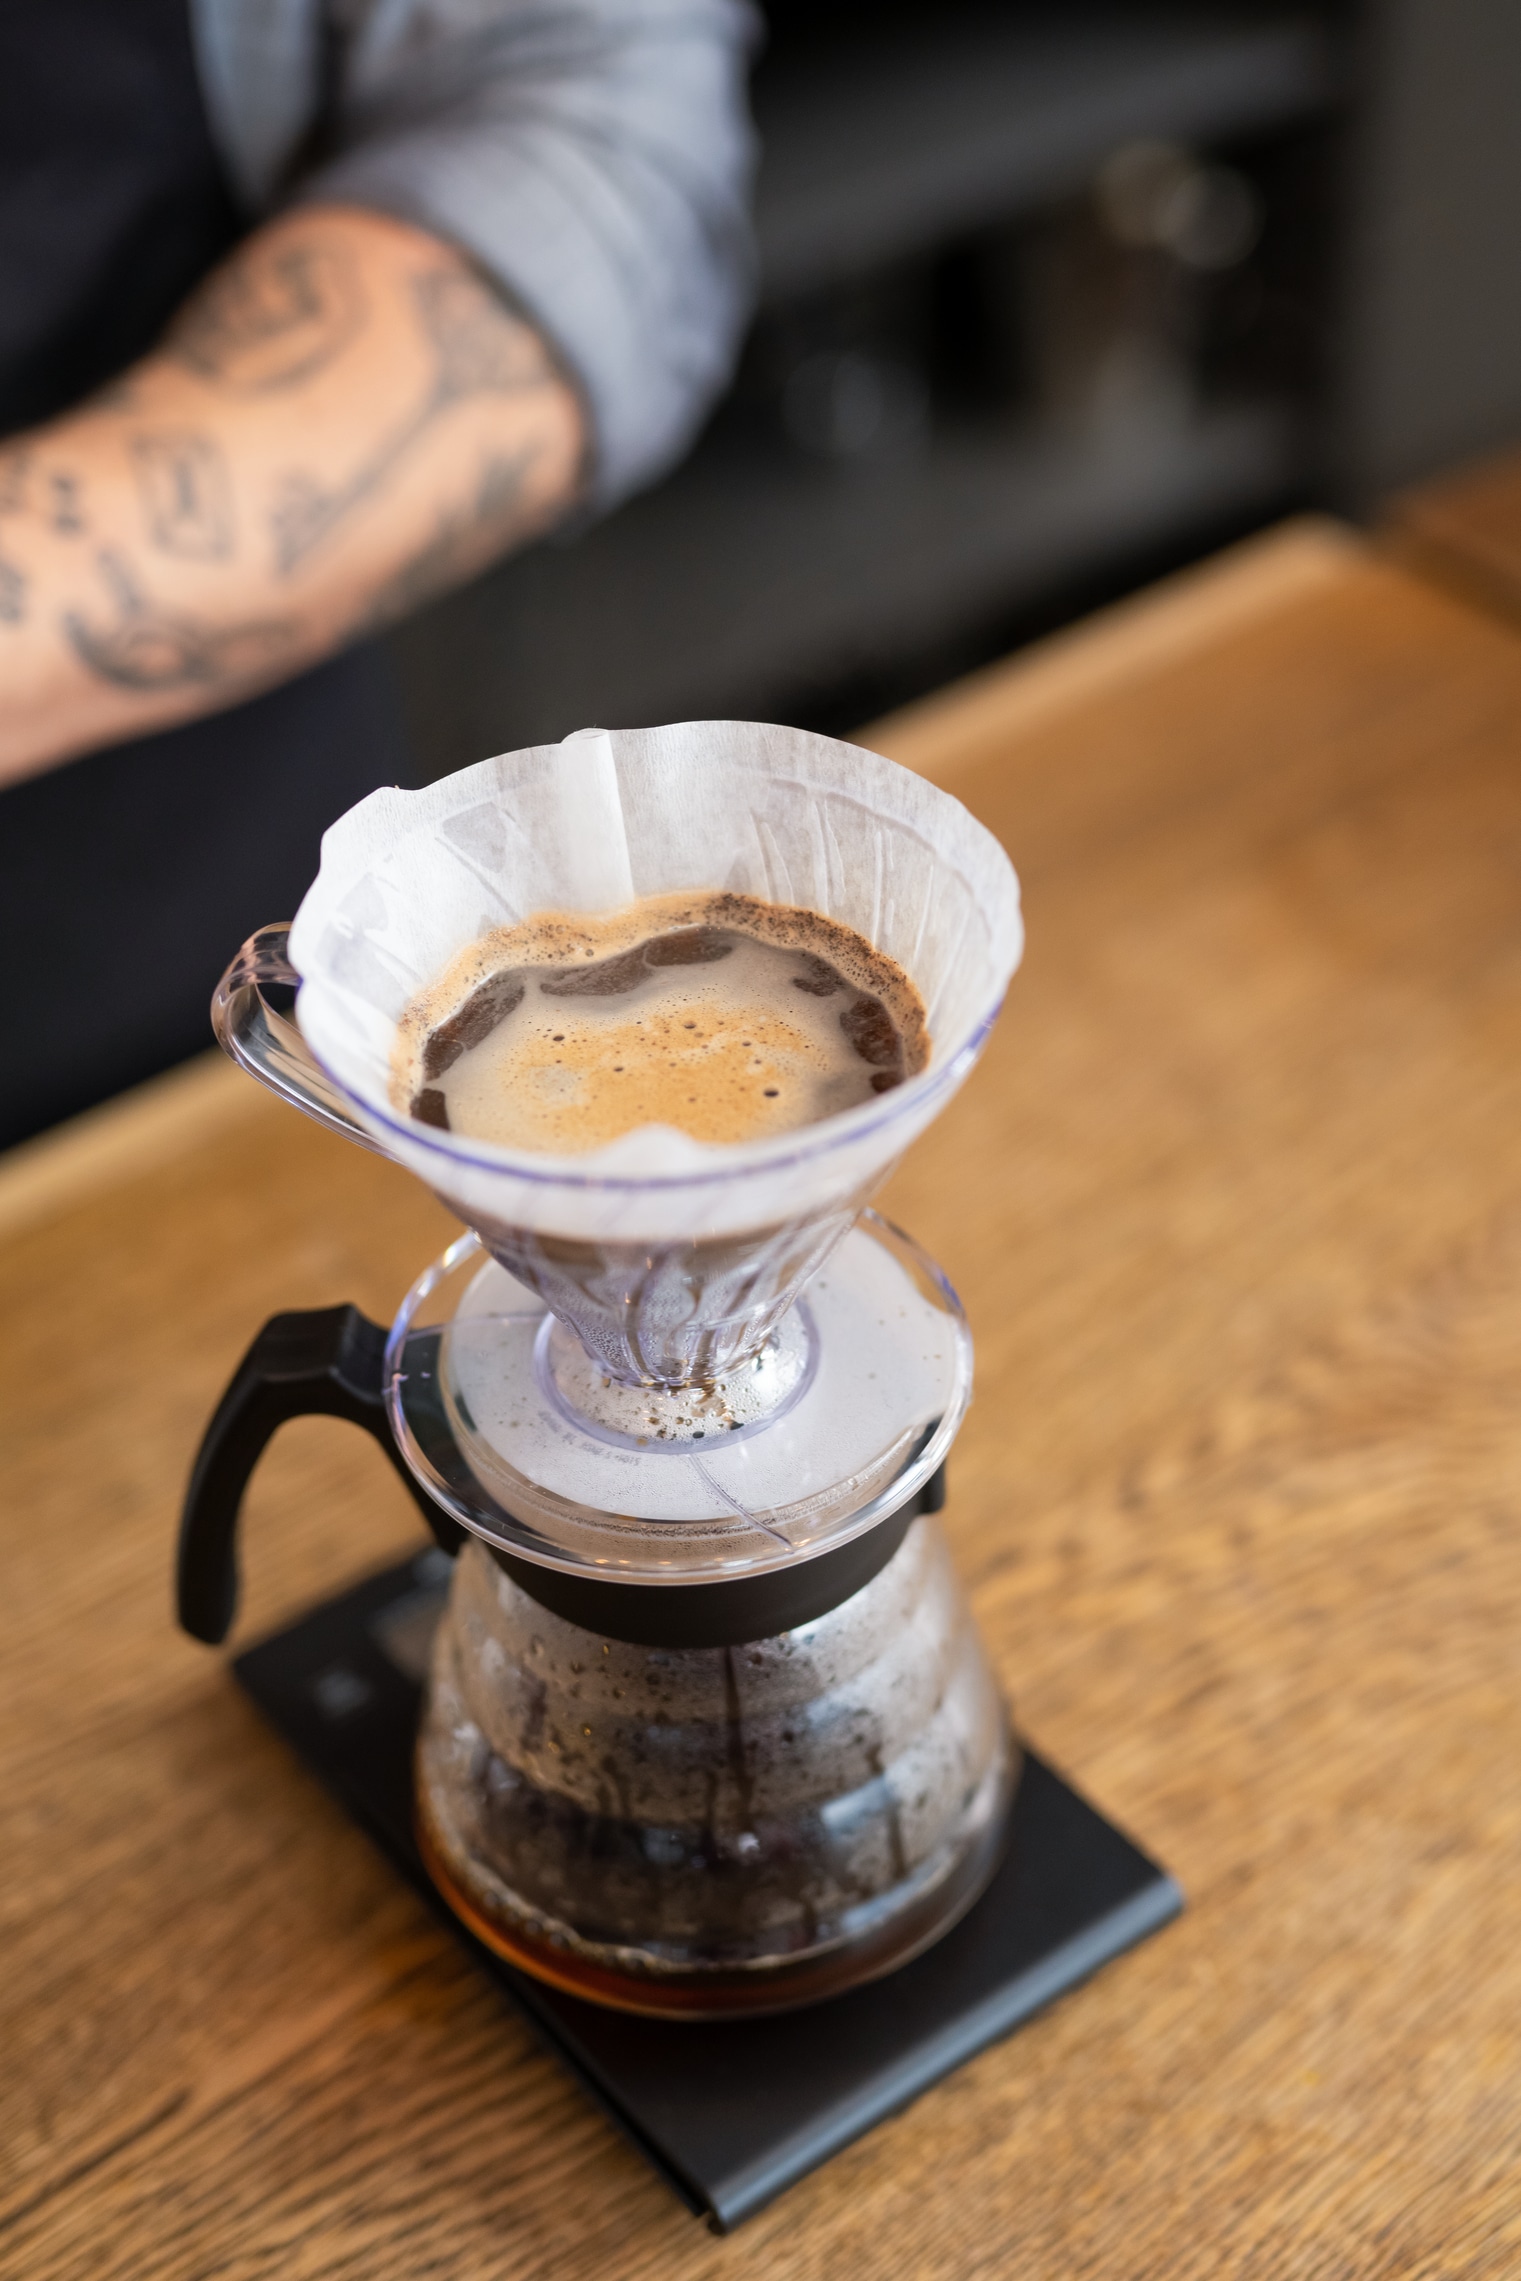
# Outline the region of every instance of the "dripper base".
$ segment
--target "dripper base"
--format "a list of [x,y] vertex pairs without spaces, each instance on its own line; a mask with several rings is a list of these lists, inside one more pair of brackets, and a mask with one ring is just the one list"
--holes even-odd
[[675,1387],[652,1384],[626,1384],[612,1376],[558,1317],[546,1315],[533,1343],[533,1369],[538,1388],[571,1427],[613,1447],[652,1453],[693,1454],[700,1445],[728,1447],[781,1421],[809,1389],[818,1366],[819,1334],[806,1301],[797,1301],[766,1340],[759,1353],[703,1384]]

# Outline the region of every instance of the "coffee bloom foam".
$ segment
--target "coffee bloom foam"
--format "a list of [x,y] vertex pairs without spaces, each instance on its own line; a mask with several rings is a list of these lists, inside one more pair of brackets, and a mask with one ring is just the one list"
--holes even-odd
[[570,1152],[596,1149],[645,1124],[668,1124],[712,1145],[747,1141],[819,1121],[889,1091],[923,1066],[930,1050],[921,999],[903,971],[853,932],[817,915],[716,893],[708,898],[656,897],[600,920],[549,913],[471,944],[402,1016],[394,1059],[392,1096],[398,1107],[443,1129],[523,1149]]

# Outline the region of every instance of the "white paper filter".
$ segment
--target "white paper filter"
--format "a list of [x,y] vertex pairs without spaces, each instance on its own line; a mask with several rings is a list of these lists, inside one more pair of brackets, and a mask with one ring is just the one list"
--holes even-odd
[[[300,1025],[312,1049],[380,1144],[471,1221],[479,1216],[569,1238],[650,1241],[733,1234],[826,1207],[877,1179],[947,1101],[975,1061],[1023,949],[1018,883],[1001,845],[950,795],[877,754],[828,738],[773,725],[715,721],[580,736],[495,757],[418,791],[376,790],[323,835],[321,867],[291,929]],[[396,1025],[408,1000],[479,936],[547,910],[615,909],[632,897],[717,888],[816,910],[856,930],[908,971],[926,1002],[933,1051],[927,1069],[890,1093],[837,1117],[763,1142],[713,1147],[666,1126],[647,1126],[594,1153],[563,1157],[514,1151],[420,1125],[393,1109],[388,1082]]]

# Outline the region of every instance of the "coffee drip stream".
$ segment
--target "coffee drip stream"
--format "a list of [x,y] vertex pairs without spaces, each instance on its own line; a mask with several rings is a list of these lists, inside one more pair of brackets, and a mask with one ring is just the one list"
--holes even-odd
[[[480,931],[483,881],[507,913],[568,907],[563,877],[524,877],[524,862],[553,865],[554,803],[537,805],[560,748],[506,756],[415,794],[377,793],[334,827],[296,925],[253,937],[220,985],[213,1017],[226,1050],[295,1105],[419,1173],[468,1227],[417,1280],[387,1334],[346,1308],[274,1320],[254,1343],[209,1429],[188,1495],[181,1551],[181,1616],[198,1637],[221,1638],[232,1618],[236,1508],[259,1450],[284,1417],[315,1409],[363,1423],[386,1447],[457,1569],[437,1643],[416,1760],[418,1835],[439,1890],[481,1937],[524,1969],[601,2003],[676,2017],[788,2008],[894,1968],[957,1921],[995,1868],[1018,1763],[1003,1707],[936,1521],[948,1450],[971,1394],[971,1344],[957,1299],[933,1262],[865,1207],[871,1191],[974,1065],[1019,952],[1017,888],[1003,852],[949,797],[875,756],[795,732],[718,722],[604,737],[636,897],[714,880],[838,919],[899,960],[925,991],[933,1046],[928,1068],[862,1108],[748,1147],[705,1148],[669,1131],[644,1131],[584,1158],[532,1158],[419,1124],[394,1109],[384,1078],[399,1005]],[[299,979],[300,1032],[273,1013],[263,991]]]

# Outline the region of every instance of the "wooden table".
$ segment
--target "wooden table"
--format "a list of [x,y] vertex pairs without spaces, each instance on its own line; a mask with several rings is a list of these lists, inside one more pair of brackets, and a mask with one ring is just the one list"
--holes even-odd
[[[954,1455],[948,1526],[1029,1735],[1179,1874],[1192,1903],[1185,1918],[720,2242],[679,2209],[239,1697],[219,1657],[175,1635],[167,1595],[176,1501],[199,1426],[249,1333],[272,1308],[352,1298],[383,1315],[447,1232],[442,1212],[400,1173],[329,1138],[215,1063],[13,1160],[3,1178],[4,1439],[0,2271],[50,2277],[539,2277],[1197,2281],[1515,2274],[1521,2246],[1521,639],[1324,527],[1294,528],[883,727],[883,745],[944,777],[1007,840],[1026,882],[1031,948],[988,1063],[896,1179],[888,1202],[961,1284],[978,1339],[979,1397]],[[416,1540],[416,1523],[378,1453],[347,1427],[304,1421],[265,1462],[248,1513],[247,1637]]]
[[1514,621],[1521,620],[1521,451],[1512,450],[1460,466],[1409,490],[1393,502],[1387,517],[1386,544],[1413,569],[1452,588],[1455,592]]

